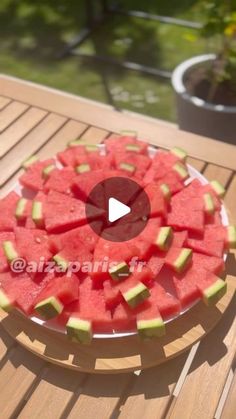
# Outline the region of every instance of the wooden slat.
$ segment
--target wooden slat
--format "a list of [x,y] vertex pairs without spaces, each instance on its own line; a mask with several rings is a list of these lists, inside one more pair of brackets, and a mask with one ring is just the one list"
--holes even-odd
[[66,121],[66,118],[55,114],[50,114],[19,143],[3,158],[1,164],[0,181],[0,185],[4,184],[12,174],[13,175],[19,168],[23,160],[24,160],[29,156],[37,151],[44,144],[50,139],[53,134],[55,134]]
[[235,307],[235,299],[230,308],[217,326],[201,343],[190,370],[189,374],[186,379],[180,393],[175,401],[170,417],[172,419],[179,419],[184,412],[185,419],[196,418],[206,419],[213,418],[233,359],[236,347],[236,330]]
[[27,110],[28,106],[25,104],[15,101],[11,103],[8,106],[0,112],[0,132],[1,132],[5,129],[15,120]]
[[0,135],[0,157],[1,157],[16,144],[32,129],[47,115],[47,112],[37,108],[32,107],[27,111],[19,118],[7,129]]
[[235,419],[236,413],[236,373],[235,371],[233,380],[231,384],[231,385],[225,404],[222,412],[221,419]]
[[1,324],[0,327],[0,362],[6,354],[8,350],[9,349],[13,346],[14,342],[14,341],[5,331],[2,326]]
[[[226,186],[232,174],[232,171],[228,169],[217,166],[210,164],[209,164],[204,172],[204,174],[209,181],[215,180],[216,179],[220,180],[220,181],[224,187]],[[235,164],[235,170],[236,168],[236,162]]]
[[15,413],[24,401],[24,398],[31,387],[34,383],[43,367],[45,365],[43,361],[31,354],[23,348],[17,347],[10,355],[6,362],[3,366],[0,375],[0,395],[1,417],[8,418]]
[[95,127],[91,127],[84,133],[85,134],[81,137],[86,140],[90,143],[95,143],[95,144],[99,143],[107,137],[108,133],[108,131]]
[[129,393],[124,405],[121,409],[120,419],[131,418],[139,419],[148,418],[160,418],[164,417],[165,412],[167,409],[173,390],[183,368],[188,356],[188,353],[180,356],[179,357],[159,366],[142,372],[136,379],[133,387]]
[[81,393],[67,417],[70,419],[94,419],[95,417],[105,419],[110,418],[127,386],[132,377],[132,374],[121,374],[117,375],[105,375],[99,376],[95,375],[91,375],[83,388]]
[[191,158],[193,157],[188,157],[187,159],[187,163],[189,164],[199,171],[202,172],[206,164],[204,161],[197,159]]
[[80,121],[109,131],[118,133],[123,129],[129,129],[137,131],[140,137],[145,138],[152,143],[163,147],[170,148],[176,145],[185,149],[193,157],[216,164],[235,170],[236,150],[234,145],[210,139],[179,130],[174,127],[161,123],[154,119],[133,113],[121,112],[114,112],[112,107],[105,105],[69,94],[7,76],[0,76],[0,94],[6,95],[19,100],[23,100],[31,105],[38,106]]
[[11,99],[1,96],[0,97],[0,110],[1,110],[10,103]]
[[37,387],[18,416],[18,418],[24,419],[33,418],[41,419],[50,418],[56,419],[61,417],[72,397],[87,375],[71,371],[55,366],[50,366],[41,379]]

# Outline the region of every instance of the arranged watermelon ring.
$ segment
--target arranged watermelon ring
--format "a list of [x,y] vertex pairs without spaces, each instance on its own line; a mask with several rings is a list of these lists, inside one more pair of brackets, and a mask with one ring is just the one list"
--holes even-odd
[[[208,304],[216,302],[226,291],[226,282],[217,276],[223,272],[227,249],[236,246],[236,228],[229,225],[226,211],[221,201],[224,191],[222,186],[217,182],[208,183],[205,177],[185,162],[187,153],[177,147],[169,152],[160,151],[131,135],[123,134],[119,139],[106,139],[105,145],[89,145],[80,140],[72,141],[67,149],[51,159],[39,162],[33,157],[23,164],[26,170],[13,192],[0,201],[1,218],[0,223],[0,306],[6,310],[16,307],[37,323],[51,329],[67,334],[73,340],[88,344],[92,338],[110,338],[130,336],[138,333],[142,337],[157,337],[164,334],[165,324],[177,318],[191,308],[202,298]],[[122,243],[112,243],[96,235],[91,227],[94,222],[102,223],[103,212],[91,202],[87,202],[90,191],[98,182],[113,176],[129,177],[139,183],[148,195],[151,205],[150,218],[143,232],[135,238]],[[116,265],[104,272],[74,273],[68,276],[69,262],[77,261],[94,263],[105,256]],[[141,272],[131,272],[129,262],[136,256],[146,264]],[[48,263],[52,261],[63,270],[49,272],[38,269],[42,259]],[[85,204],[93,207],[94,220],[86,220]],[[28,263],[21,271],[13,271],[14,263],[20,260]],[[32,268],[34,262],[37,267],[37,272]]]

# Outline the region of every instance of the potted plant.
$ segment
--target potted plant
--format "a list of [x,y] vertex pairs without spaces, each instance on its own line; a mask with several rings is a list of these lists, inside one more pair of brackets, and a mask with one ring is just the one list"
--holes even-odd
[[183,62],[174,70],[172,77],[172,84],[175,90],[177,99],[177,112],[179,127],[185,130],[232,143],[236,143],[236,0],[213,0],[205,2],[207,9],[207,19],[201,31],[204,37],[215,36],[215,39],[219,40],[219,49],[216,54],[208,54],[194,57]]

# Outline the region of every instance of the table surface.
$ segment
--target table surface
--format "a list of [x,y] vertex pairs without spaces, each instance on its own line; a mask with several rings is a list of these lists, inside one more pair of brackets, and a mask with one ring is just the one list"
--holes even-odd
[[[0,324],[0,396],[1,418],[84,418],[88,419],[117,417],[133,419],[150,418],[192,419],[235,418],[236,406],[236,386],[235,361],[236,337],[235,298],[227,311],[216,327],[199,343],[193,346],[191,350],[172,360],[155,368],[136,373],[93,375],[71,371],[45,362],[14,342]],[[178,130],[174,125],[150,118],[127,112],[115,112],[111,107],[31,83],[0,75],[0,172],[1,196],[5,195],[12,187],[21,173],[21,162],[36,152],[42,159],[52,155],[64,148],[68,141],[80,137],[94,143],[100,142],[105,138],[124,129],[136,130],[141,137],[162,148],[169,148],[175,145],[184,147],[190,155],[188,161],[209,179],[218,179],[226,188],[225,203],[228,209],[231,223],[236,223],[236,147]],[[227,262],[227,273],[232,277],[236,277],[235,258],[236,252],[231,252]]]

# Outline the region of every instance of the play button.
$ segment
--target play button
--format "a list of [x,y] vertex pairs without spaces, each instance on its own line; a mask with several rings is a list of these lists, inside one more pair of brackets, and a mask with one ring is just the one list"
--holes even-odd
[[[149,199],[141,184],[125,176],[114,176],[98,183],[91,191],[86,202],[93,205],[86,205],[86,215],[92,229],[101,237],[110,241],[121,242],[130,240],[140,234],[145,227],[150,215],[150,204]],[[96,207],[104,210],[104,215],[99,219],[96,218]]]
[[123,217],[131,212],[131,211],[130,207],[124,204],[115,198],[109,198],[108,203],[108,218],[109,222],[114,222]]

